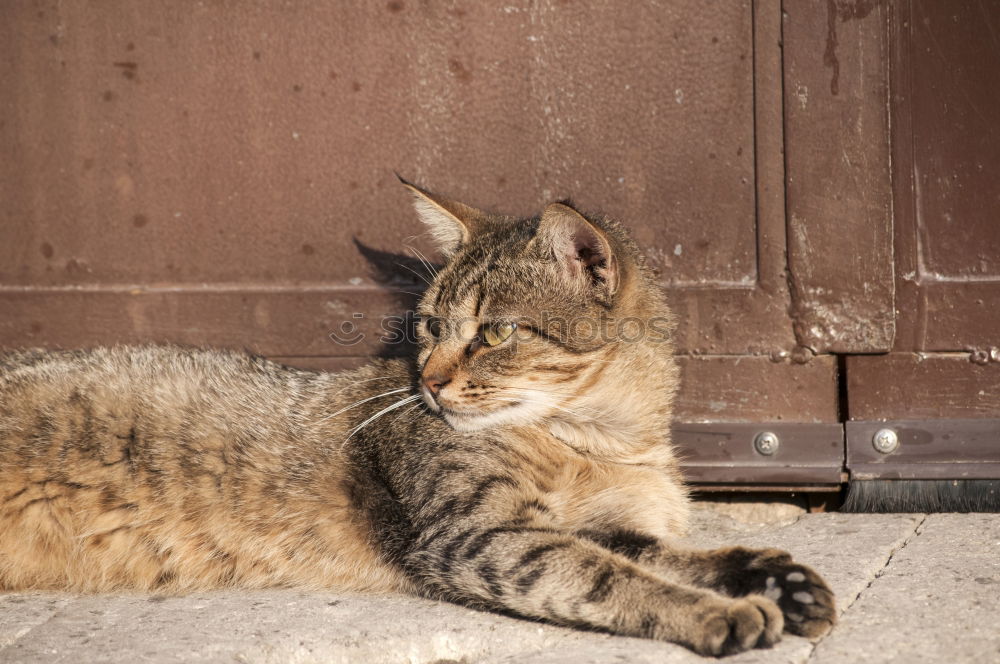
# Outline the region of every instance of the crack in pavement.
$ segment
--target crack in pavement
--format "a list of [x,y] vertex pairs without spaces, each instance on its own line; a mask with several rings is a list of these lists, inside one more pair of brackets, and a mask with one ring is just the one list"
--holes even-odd
[[[854,606],[865,592],[885,573],[895,556],[905,548],[912,541],[921,534],[923,525],[928,519],[929,514],[922,514],[912,530],[897,547],[891,549],[884,563],[875,573],[871,579],[851,600],[839,613],[838,620],[847,614],[850,609]],[[802,662],[809,662],[813,657],[817,648],[837,628],[835,627],[813,643],[808,655]]]

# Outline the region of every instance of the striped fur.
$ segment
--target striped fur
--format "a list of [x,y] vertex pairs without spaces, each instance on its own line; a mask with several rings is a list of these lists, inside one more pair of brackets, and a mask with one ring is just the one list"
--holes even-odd
[[[687,500],[668,438],[671,405],[678,381],[670,340],[673,319],[633,243],[618,223],[584,217],[567,205],[552,204],[536,219],[515,219],[491,215],[412,187],[421,215],[449,258],[420,303],[421,331],[421,352],[412,360],[377,361],[355,372],[332,374],[296,370],[241,353],[171,347],[122,347],[74,352],[19,351],[0,357],[0,590],[59,589],[88,592],[131,590],[177,593],[223,587],[244,588],[280,586],[412,592],[573,626],[674,641],[709,655],[774,644],[784,629],[809,636],[823,634],[834,621],[833,596],[818,575],[777,550],[694,551],[670,542],[686,528]],[[494,347],[483,343],[483,325],[516,322],[516,331]],[[643,335],[622,334],[629,320],[643,329]]]

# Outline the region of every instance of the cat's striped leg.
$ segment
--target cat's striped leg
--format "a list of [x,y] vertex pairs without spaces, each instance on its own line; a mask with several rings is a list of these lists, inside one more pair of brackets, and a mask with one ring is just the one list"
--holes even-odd
[[668,582],[624,557],[580,537],[545,528],[515,525],[456,528],[454,524],[429,530],[420,535],[405,560],[406,568],[428,593],[462,603],[505,610],[566,625],[605,630],[618,634],[660,639],[683,644],[702,654],[719,655],[770,645],[780,639],[783,623],[781,612],[771,600],[751,593],[740,599],[728,598],[712,590]]
[[825,581],[814,570],[793,560],[789,553],[776,549],[755,549],[738,547],[704,550],[683,548],[634,531],[610,529],[605,531],[585,531],[580,534],[608,549],[621,554],[667,579],[709,588],[733,597],[740,597],[755,594],[763,595],[775,601],[784,613],[786,631],[811,638],[816,638],[828,632],[836,621],[835,597]]

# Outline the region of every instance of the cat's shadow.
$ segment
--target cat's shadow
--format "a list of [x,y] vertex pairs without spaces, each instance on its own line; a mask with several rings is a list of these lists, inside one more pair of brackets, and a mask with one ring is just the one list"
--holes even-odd
[[394,337],[391,341],[383,341],[376,355],[384,358],[406,356],[413,356],[417,350],[415,329],[418,319],[415,312],[419,299],[442,266],[430,260],[413,248],[413,255],[381,250],[370,246],[354,237],[353,242],[361,255],[368,263],[371,277],[385,293],[391,296],[398,307],[397,314],[402,325],[402,332],[398,339]]

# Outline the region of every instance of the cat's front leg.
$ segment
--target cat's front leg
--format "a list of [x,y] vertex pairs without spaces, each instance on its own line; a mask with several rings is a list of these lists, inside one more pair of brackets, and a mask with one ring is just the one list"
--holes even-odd
[[784,622],[779,608],[763,595],[750,593],[735,599],[707,589],[667,581],[625,558],[585,539],[546,528],[510,525],[460,528],[442,527],[420,535],[405,560],[405,567],[428,594],[466,604],[507,611],[560,624],[681,643],[702,654],[721,655],[771,645],[779,640]]
[[789,553],[778,549],[758,549],[735,547],[706,550],[686,549],[634,531],[609,529],[600,531],[586,531],[581,534],[609,549],[623,555],[667,579],[709,588],[733,597],[740,597],[757,594],[767,597],[779,605],[785,618],[785,631],[810,638],[817,638],[828,632],[836,622],[835,596],[822,577],[808,566],[795,562]]

